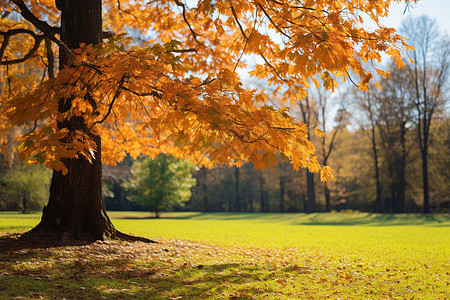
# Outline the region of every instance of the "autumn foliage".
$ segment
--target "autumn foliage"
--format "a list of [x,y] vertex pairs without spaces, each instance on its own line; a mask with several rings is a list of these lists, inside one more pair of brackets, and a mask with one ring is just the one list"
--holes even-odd
[[[285,107],[272,107],[264,104],[270,96],[293,102],[305,97],[311,85],[322,85],[332,91],[338,84],[338,80],[346,80],[351,76],[360,78],[359,88],[365,90],[373,72],[388,77],[385,71],[366,68],[364,62],[380,61],[383,52],[402,66],[401,50],[408,45],[392,28],[383,27],[379,18],[387,15],[390,4],[401,0],[317,0],[291,1],[277,0],[197,1],[103,1],[104,42],[98,46],[86,45],[75,51],[68,50],[58,39],[59,12],[53,1],[14,1],[2,2],[4,12],[18,11],[24,18],[4,17],[0,19],[0,55],[3,74],[0,123],[2,141],[6,141],[9,128],[22,125],[28,129],[20,137],[19,153],[21,157],[57,170],[68,171],[61,160],[83,156],[90,160],[95,157],[96,148],[92,135],[101,135],[103,162],[113,164],[122,160],[127,153],[136,156],[142,153],[154,157],[161,152],[190,158],[200,164],[210,166],[217,163],[239,165],[250,159],[258,169],[277,164],[276,155],[291,163],[296,168],[307,168],[312,172],[322,171],[323,181],[332,176],[329,167],[321,167],[316,157],[316,150],[308,138],[309,130],[306,124],[296,121]],[[245,71],[267,83],[267,90],[246,88],[239,77]],[[56,47],[70,57],[70,64],[54,76]],[[83,129],[71,130],[57,125],[74,118],[83,119]],[[375,24],[376,30],[363,29],[363,22],[369,19]],[[58,98],[71,104],[64,110],[58,109]],[[26,79],[23,70],[35,66]],[[40,20],[28,19],[26,9]],[[256,63],[247,63],[256,57]]]

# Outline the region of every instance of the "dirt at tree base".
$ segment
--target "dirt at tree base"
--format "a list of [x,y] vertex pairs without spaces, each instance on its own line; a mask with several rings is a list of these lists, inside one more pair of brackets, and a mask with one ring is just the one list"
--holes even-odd
[[117,260],[129,260],[147,258],[151,258],[151,260],[160,260],[181,259],[184,265],[187,257],[189,261],[199,254],[206,255],[210,258],[218,258],[232,254],[242,255],[246,256],[248,249],[239,247],[232,246],[224,247],[192,241],[178,240],[168,240],[160,238],[155,239],[152,243],[137,241],[132,242],[115,239],[103,241],[71,240],[61,243],[61,238],[53,233],[39,233],[28,232],[20,234],[14,234],[0,235],[0,257],[39,257],[47,259],[50,257],[59,257],[65,261],[72,260],[77,260],[89,257],[89,261],[93,262],[97,261],[103,264]]
[[129,235],[117,231],[117,238],[105,241],[98,241],[92,236],[88,234],[79,235],[77,239],[68,239],[63,232],[47,232],[37,231],[39,232],[30,231],[24,233],[16,234],[0,235],[0,253],[3,254],[11,253],[25,249],[41,249],[70,246],[83,246],[101,243],[127,242],[134,243],[132,242],[151,243],[159,243],[156,241],[142,237]]

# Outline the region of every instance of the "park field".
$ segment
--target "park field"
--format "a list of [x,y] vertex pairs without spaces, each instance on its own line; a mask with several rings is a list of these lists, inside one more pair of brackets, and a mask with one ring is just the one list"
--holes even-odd
[[[446,215],[405,215],[354,213],[280,214],[272,213],[207,213],[185,212],[162,214],[162,219],[153,219],[149,213],[137,212],[109,212],[114,224],[121,231],[150,238],[159,242],[152,244],[111,241],[47,248],[26,248],[0,253],[0,299],[45,299],[303,299],[450,299],[450,217]],[[39,222],[40,213],[24,215],[10,212],[0,212],[0,243],[20,238],[17,234],[32,228]]]

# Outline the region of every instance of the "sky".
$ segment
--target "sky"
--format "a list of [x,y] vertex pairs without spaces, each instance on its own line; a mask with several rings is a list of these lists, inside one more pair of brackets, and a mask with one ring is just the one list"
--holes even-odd
[[405,5],[403,1],[400,3],[396,3],[391,7],[391,11],[389,17],[383,20],[383,25],[390,27],[399,28],[402,21],[407,18],[416,17],[423,15],[426,15],[431,18],[436,20],[438,25],[441,30],[445,31],[450,35],[450,0],[419,0],[417,4],[413,4],[404,14],[405,9]]

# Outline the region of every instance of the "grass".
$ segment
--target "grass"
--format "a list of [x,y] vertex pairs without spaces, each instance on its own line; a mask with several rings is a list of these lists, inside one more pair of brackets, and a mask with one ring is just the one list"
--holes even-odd
[[[153,219],[149,213],[124,212],[110,212],[113,222],[119,230],[160,240],[161,244],[151,245],[140,243],[131,244],[118,242],[98,243],[84,246],[24,250],[0,256],[0,287],[0,298],[80,298],[203,299],[207,298],[246,299],[425,299],[450,299],[450,217],[446,215],[432,216],[355,213],[300,214],[194,213],[188,212],[163,214],[161,219]],[[16,213],[0,213],[0,233],[22,232],[37,224],[40,214],[21,215]]]

